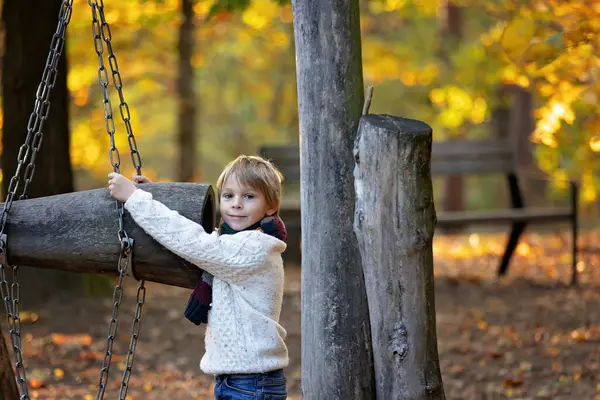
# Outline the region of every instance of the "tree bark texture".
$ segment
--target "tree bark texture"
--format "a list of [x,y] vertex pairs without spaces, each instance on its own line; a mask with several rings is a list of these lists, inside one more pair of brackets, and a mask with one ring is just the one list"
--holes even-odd
[[357,242],[352,227],[355,197],[352,173],[353,160],[352,151],[363,103],[363,88],[358,0],[293,0],[300,138],[302,241],[302,387],[304,400],[374,399],[374,382],[368,313],[365,290]]
[[196,155],[196,123],[197,101],[194,89],[194,73],[192,63],[194,44],[194,26],[193,21],[194,15],[193,6],[196,0],[182,0],[182,14],[183,20],[179,30],[178,48],[179,60],[178,95],[179,99],[178,110],[178,130],[179,158],[178,181],[183,182],[188,182],[193,180],[195,176],[195,169],[197,164]]
[[[14,202],[7,222],[7,254],[9,264],[23,265],[85,273],[118,273],[117,264],[120,252],[120,242],[118,238],[118,217],[114,200],[110,196],[106,188],[85,191]],[[125,212],[124,227],[129,237],[134,239],[133,254],[133,270],[137,278],[181,287],[193,288],[201,275],[201,269],[184,261],[160,245],[148,235]],[[215,225],[215,200],[211,185],[187,183],[153,183],[143,185],[143,189],[152,193],[154,198],[188,218],[202,225],[207,232],[213,232]]]
[[432,242],[434,233],[435,215],[430,167],[431,161],[432,129],[424,122],[391,116],[370,114],[361,118],[354,152],[355,162],[356,209],[354,227],[358,239],[367,290],[374,358],[377,399],[420,400],[440,400],[445,398],[440,370],[437,346],[434,288]]

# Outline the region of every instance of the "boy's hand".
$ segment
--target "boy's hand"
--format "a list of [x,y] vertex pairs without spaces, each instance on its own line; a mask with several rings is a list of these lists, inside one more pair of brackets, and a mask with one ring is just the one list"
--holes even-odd
[[137,189],[133,182],[126,178],[122,175],[114,172],[112,172],[107,176],[110,178],[108,182],[110,193],[114,198],[123,202],[126,202],[133,193]]
[[134,183],[152,183],[152,180],[151,180],[147,177],[143,175],[138,175],[134,173],[132,179]]

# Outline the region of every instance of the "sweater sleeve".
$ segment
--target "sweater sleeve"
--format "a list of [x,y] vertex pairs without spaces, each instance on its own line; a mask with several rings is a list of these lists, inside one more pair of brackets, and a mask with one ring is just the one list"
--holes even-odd
[[209,235],[201,225],[188,219],[161,203],[153,199],[151,193],[137,189],[127,201],[125,207],[135,222],[159,243],[175,254],[207,271],[221,280],[233,283],[241,281],[256,268],[263,265],[270,249],[268,243],[264,243],[264,237],[271,238],[261,232],[244,232],[240,234],[218,236],[215,232]]

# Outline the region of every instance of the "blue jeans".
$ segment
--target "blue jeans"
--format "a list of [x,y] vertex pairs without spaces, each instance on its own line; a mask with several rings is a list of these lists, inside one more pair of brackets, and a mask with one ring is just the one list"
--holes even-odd
[[286,381],[283,370],[277,370],[261,374],[225,374],[216,376],[216,384],[214,390],[215,400],[287,400]]

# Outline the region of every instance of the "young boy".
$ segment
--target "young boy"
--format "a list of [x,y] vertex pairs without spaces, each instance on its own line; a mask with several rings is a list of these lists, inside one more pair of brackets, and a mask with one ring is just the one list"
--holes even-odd
[[[206,351],[199,366],[204,373],[216,375],[215,398],[219,400],[258,399],[283,400],[287,398],[286,385],[283,369],[289,364],[288,351],[284,341],[286,332],[279,323],[284,287],[284,274],[281,254],[285,249],[285,229],[277,216],[280,205],[282,174],[269,162],[257,156],[240,156],[227,165],[216,182],[222,223],[219,232],[206,233],[200,225],[184,217],[152,198],[151,194],[135,186],[132,181],[114,172],[109,174],[109,189],[112,196],[125,203],[125,207],[136,223],[163,246],[212,275],[212,302],[205,339]],[[135,182],[151,182],[148,178],[137,176]],[[275,226],[282,229],[260,229],[267,226]]]

